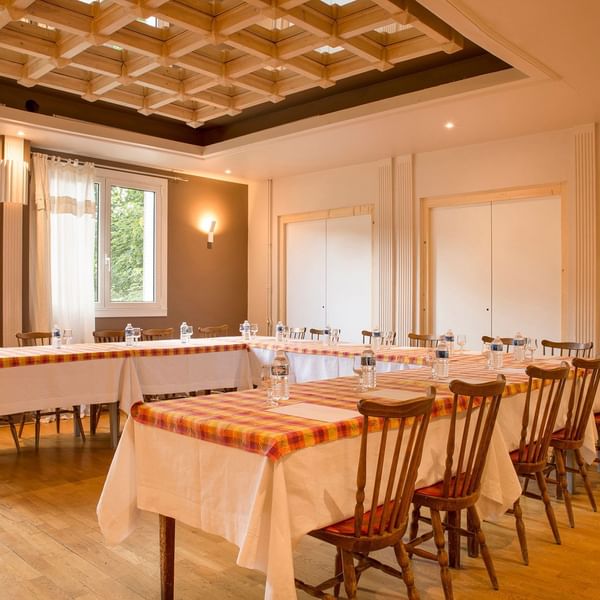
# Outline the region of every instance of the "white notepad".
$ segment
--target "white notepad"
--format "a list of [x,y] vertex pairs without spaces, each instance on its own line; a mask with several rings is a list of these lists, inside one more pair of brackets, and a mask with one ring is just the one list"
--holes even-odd
[[326,406],[305,402],[268,409],[270,412],[292,416],[314,420],[333,423],[342,421],[354,418],[360,415],[359,411]]

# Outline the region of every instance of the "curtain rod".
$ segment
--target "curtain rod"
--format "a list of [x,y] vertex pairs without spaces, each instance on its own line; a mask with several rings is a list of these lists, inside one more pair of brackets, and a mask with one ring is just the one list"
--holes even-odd
[[[176,181],[189,182],[189,180],[179,176],[158,174],[148,171],[144,171],[123,167],[117,167],[95,162],[92,160],[84,162],[93,162],[94,167],[102,168],[114,171],[135,174],[156,176]],[[45,152],[32,149],[32,152],[36,152],[50,156],[57,156],[55,155],[51,155]],[[69,159],[59,156],[58,157],[61,161],[65,163],[73,159]],[[76,159],[81,161],[83,159]]]

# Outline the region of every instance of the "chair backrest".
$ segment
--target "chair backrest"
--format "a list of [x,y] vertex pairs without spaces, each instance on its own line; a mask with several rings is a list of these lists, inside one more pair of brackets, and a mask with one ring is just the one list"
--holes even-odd
[[436,347],[438,342],[438,338],[434,335],[430,334],[424,334],[408,333],[409,343],[410,347]]
[[[367,482],[368,452],[368,443],[378,443],[378,454],[370,454],[377,457],[370,504],[366,536],[398,535],[402,536],[406,529],[409,511],[428,426],[435,396],[435,388],[429,388],[426,396],[409,401],[395,402],[382,402],[375,399],[363,399],[358,404],[358,411],[364,415],[357,479],[357,488],[354,521],[354,537],[364,537],[365,491]],[[368,434],[368,420],[373,417],[383,419],[382,430],[379,438]],[[398,419],[398,429],[394,431],[390,427],[392,419]],[[382,510],[376,510],[382,505]]]
[[288,336],[290,340],[297,340],[304,339],[306,334],[306,327],[297,327],[293,328],[289,328]]
[[572,356],[586,358],[590,358],[593,347],[593,342],[557,342],[543,339],[541,342],[543,355],[547,355]]
[[212,326],[198,327],[198,336],[201,338],[210,338],[228,336],[228,324],[222,324],[224,325]]
[[[396,338],[396,331],[386,331],[382,333],[382,345],[394,345]],[[363,344],[370,344],[372,336],[372,331],[368,330],[362,330],[361,332]]]
[[98,330],[93,332],[94,341],[97,343],[108,343],[121,342],[125,341],[124,330],[112,330],[109,329],[105,330]]
[[166,339],[172,339],[173,337],[174,329],[171,327],[167,328],[150,328],[142,330],[141,339],[145,341],[153,340]]
[[523,413],[519,446],[517,455],[517,462],[542,468],[547,463],[547,454],[565,385],[569,372],[569,366],[566,362],[559,367],[546,369],[532,365],[527,366],[526,372],[529,377],[528,385]]
[[311,328],[310,327],[309,332],[311,336],[311,340],[319,340],[321,335],[324,335],[324,330],[320,329]]
[[16,333],[17,342],[19,347],[27,346],[46,345],[50,345],[52,336],[51,332],[34,331],[32,332],[20,332]]
[[[454,395],[446,451],[446,458],[442,490],[443,498],[459,498],[478,494],[482,475],[506,381],[502,374],[494,381],[474,384],[458,380],[451,381],[449,385],[450,390]],[[457,431],[457,423],[462,424],[462,431]]]
[[590,359],[579,358],[575,357],[572,361],[574,376],[572,382],[563,439],[575,441],[583,441],[585,433],[593,408],[600,379],[600,358]]
[[[502,343],[505,347],[506,352],[509,352],[510,349],[513,344],[513,338],[511,337],[502,337],[500,338],[502,342]],[[487,336],[485,335],[481,338],[483,343],[489,343],[491,344],[495,338],[491,336]]]

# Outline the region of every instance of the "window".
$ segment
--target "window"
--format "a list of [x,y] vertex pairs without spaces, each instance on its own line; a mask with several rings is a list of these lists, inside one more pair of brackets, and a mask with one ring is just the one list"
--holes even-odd
[[97,223],[94,272],[95,278],[96,316],[165,316],[167,312],[167,181],[161,178],[123,173],[96,168]]

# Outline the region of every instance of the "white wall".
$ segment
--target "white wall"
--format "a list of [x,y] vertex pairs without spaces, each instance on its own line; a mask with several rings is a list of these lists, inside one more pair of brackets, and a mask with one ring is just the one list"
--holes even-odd
[[[559,182],[567,182],[567,195],[572,184],[573,154],[572,146],[573,134],[571,130],[558,130],[522,137],[493,141],[485,143],[413,155],[414,173],[415,231],[419,231],[419,198]],[[271,227],[273,238],[273,317],[276,318],[277,222],[278,215],[376,202],[381,192],[380,168],[391,163],[391,159],[274,180],[272,188],[273,212]],[[249,312],[252,319],[265,310],[266,304],[265,294],[266,280],[264,269],[267,258],[258,254],[259,250],[265,251],[265,247],[253,244],[249,259],[250,290],[249,295]],[[575,235],[573,229],[574,209],[567,196],[569,237],[568,288],[570,295],[573,291],[572,274],[575,270],[573,246]],[[257,198],[251,202],[250,231],[261,229],[259,223],[253,221],[267,218],[266,198],[257,193]],[[418,273],[418,250],[420,243],[418,234],[415,238],[415,273]],[[375,215],[375,232],[381,227],[377,213]],[[419,292],[417,288],[415,299],[418,303]],[[261,210],[255,208],[260,202]]]

